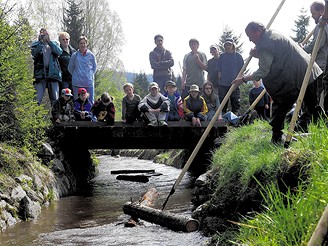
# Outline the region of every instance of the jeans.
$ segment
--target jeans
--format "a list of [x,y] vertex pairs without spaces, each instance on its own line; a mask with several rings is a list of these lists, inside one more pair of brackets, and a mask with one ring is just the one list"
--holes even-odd
[[57,81],[53,80],[45,79],[43,79],[33,84],[36,91],[36,98],[38,105],[40,105],[42,101],[44,94],[45,89],[48,88],[48,93],[51,105],[53,105],[55,102],[59,97],[59,84]]

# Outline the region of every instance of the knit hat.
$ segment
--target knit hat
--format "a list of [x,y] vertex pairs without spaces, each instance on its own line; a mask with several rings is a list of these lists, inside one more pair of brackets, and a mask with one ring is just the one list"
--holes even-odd
[[189,92],[195,91],[200,92],[198,85],[194,84],[190,86],[190,88]]

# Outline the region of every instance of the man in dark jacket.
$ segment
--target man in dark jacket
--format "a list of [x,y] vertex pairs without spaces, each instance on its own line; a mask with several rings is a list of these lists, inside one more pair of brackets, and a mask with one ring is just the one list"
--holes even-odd
[[36,97],[38,103],[40,106],[44,93],[45,89],[48,88],[49,97],[52,106],[59,97],[59,83],[61,82],[62,76],[60,66],[58,61],[58,57],[62,54],[62,50],[59,46],[55,41],[50,41],[49,35],[46,29],[42,28],[40,31],[39,39],[31,45],[31,52],[34,62],[34,86],[37,94]]
[[151,67],[153,70],[153,81],[157,83],[159,86],[161,94],[162,93],[164,93],[164,88],[167,81],[172,80],[172,74],[171,67],[173,67],[174,63],[174,61],[171,52],[167,50],[163,47],[163,36],[159,34],[154,37],[154,39],[156,46],[153,51],[150,52],[149,57]]
[[[282,138],[285,118],[287,113],[296,101],[298,97],[310,59],[310,56],[296,43],[289,38],[282,35],[277,32],[271,30],[267,30],[262,24],[255,22],[250,22],[245,29],[246,34],[251,42],[256,43],[256,48],[251,51],[251,55],[259,59],[259,69],[250,75],[246,75],[241,78],[237,78],[233,82],[238,86],[244,82],[252,80],[262,80],[266,89],[273,100],[273,114],[270,124],[272,127],[272,143],[282,143]],[[316,108],[318,101],[316,94],[316,88],[319,78],[318,78],[322,71],[316,63],[314,63],[311,72],[307,89],[304,97],[304,101],[303,113],[298,121],[301,127],[306,128],[312,117],[315,117]]]

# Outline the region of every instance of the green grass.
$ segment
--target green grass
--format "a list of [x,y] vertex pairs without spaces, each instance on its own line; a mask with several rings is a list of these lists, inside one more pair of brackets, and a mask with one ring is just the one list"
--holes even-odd
[[287,192],[282,192],[274,181],[262,187],[263,206],[264,210],[260,213],[256,213],[252,216],[245,217],[239,229],[235,242],[250,245],[306,245],[312,234],[328,201],[328,191],[327,187],[328,179],[328,151],[326,147],[328,143],[328,129],[322,121],[318,126],[311,126],[310,131],[311,135],[292,144],[291,148],[287,150],[285,156],[290,156],[289,160],[299,162],[305,161],[301,158],[295,158],[295,156],[299,156],[305,157],[308,163],[305,167],[307,175],[305,179],[300,177],[297,187],[287,187]]

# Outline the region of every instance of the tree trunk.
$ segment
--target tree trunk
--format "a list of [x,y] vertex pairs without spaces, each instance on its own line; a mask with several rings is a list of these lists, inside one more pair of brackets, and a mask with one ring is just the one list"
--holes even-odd
[[134,218],[138,218],[166,227],[175,231],[179,231],[190,232],[198,230],[199,222],[196,220],[188,217],[175,214],[169,212],[156,209],[141,205],[138,203],[134,203],[128,202],[123,205],[123,209],[124,213],[129,215]]

